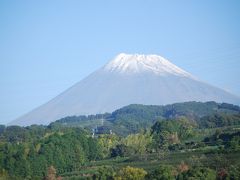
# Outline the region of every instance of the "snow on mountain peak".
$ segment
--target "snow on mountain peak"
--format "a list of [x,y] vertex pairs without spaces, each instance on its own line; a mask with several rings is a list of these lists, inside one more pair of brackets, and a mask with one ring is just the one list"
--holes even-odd
[[9,125],[23,125],[42,124],[46,125],[56,120],[69,116],[73,116],[94,114],[98,114],[107,112],[111,112],[124,106],[131,104],[139,104],[160,105],[191,101],[212,101],[239,104],[240,100],[239,98],[225,91],[193,78],[190,74],[179,68],[167,60],[157,55],[138,55],[140,54],[131,55],[122,53],[102,68],[96,71],[47,103],[39,107],[10,123]]
[[135,73],[150,72],[154,73],[158,75],[167,75],[171,74],[175,75],[188,77],[192,77],[192,75],[173,64],[166,59],[158,55],[154,55],[134,54],[128,54],[122,53],[118,55],[114,58],[114,59],[104,66],[104,70],[106,71],[129,74]]

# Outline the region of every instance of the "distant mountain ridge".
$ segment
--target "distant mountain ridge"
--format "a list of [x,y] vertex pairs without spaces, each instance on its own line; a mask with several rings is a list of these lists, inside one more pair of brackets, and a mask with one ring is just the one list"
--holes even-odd
[[25,126],[33,124],[47,124],[61,118],[76,115],[85,115],[111,112],[124,106],[131,104],[160,105],[191,101],[199,101],[204,102],[208,101],[225,102],[235,104],[240,104],[240,98],[216,87],[210,85],[199,80],[194,76],[173,64],[169,61],[162,57],[157,55],[153,55],[127,54],[121,53],[104,66],[56,97],[45,104],[39,107],[10,123],[10,125],[15,124]]
[[172,119],[176,119],[184,117],[200,125],[206,124],[211,119],[207,119],[215,115],[222,116],[221,118],[225,118],[224,116],[230,116],[230,120],[227,119],[226,121],[233,121],[235,120],[233,116],[237,115],[236,123],[240,123],[240,107],[235,105],[225,103],[207,102],[204,103],[200,102],[186,102],[182,103],[177,103],[163,106],[159,105],[148,105],[134,104],[123,107],[111,113],[100,114],[85,116],[84,115],[78,116],[71,116],[60,119],[50,124],[51,127],[67,127],[65,126],[74,127],[80,127],[87,128],[91,129],[96,127],[108,132],[110,129],[119,134],[124,135],[132,133],[136,133],[140,129],[150,128],[157,120]]

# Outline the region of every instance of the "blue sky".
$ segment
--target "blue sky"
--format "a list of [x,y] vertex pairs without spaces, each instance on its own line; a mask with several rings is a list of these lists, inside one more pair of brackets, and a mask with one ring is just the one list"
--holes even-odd
[[239,96],[240,95],[240,1],[236,0],[189,1],[185,0],[181,1],[175,0],[166,1],[152,0],[90,1],[67,1],[55,0],[27,1],[1,0],[0,6],[0,123],[6,123],[46,102],[106,63],[121,52],[130,53],[158,54],[162,56],[201,79],[209,83],[227,90]]

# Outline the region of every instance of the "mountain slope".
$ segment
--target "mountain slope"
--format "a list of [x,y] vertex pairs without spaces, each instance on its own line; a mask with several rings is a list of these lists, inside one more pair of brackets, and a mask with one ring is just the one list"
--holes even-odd
[[38,124],[47,124],[53,121],[67,116],[76,115],[82,115],[102,113],[107,112],[111,112],[121,107],[131,104],[161,105],[179,102],[194,101],[207,101],[226,102],[236,104],[240,104],[240,99],[237,97],[225,91],[200,81],[187,72],[181,69],[162,57],[155,55],[135,55],[120,54],[116,58],[75,85],[47,103],[25,115],[15,120],[11,124],[23,125]]

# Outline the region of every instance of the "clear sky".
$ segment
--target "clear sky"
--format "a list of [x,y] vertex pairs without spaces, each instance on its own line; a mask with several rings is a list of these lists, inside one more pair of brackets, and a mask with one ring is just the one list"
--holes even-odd
[[84,1],[38,0],[34,1],[0,0],[0,123],[6,123],[18,117],[49,100],[82,79],[90,73],[99,68],[120,53],[159,54],[190,73],[209,83],[222,88],[240,96],[240,0],[226,0],[188,0],[168,0],[164,1],[158,0],[97,0],[93,1],[89,0]]

